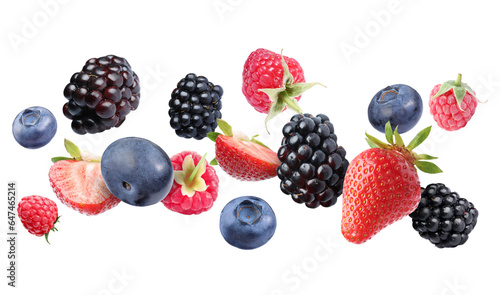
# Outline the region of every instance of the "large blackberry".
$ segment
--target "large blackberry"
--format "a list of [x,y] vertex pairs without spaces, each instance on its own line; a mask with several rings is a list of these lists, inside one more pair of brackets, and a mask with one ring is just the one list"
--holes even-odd
[[282,163],[277,169],[277,174],[281,181],[281,190],[286,194],[291,195],[293,200],[298,203],[303,203],[310,208],[315,208],[321,205],[327,207],[334,205],[338,197],[342,194],[344,177],[349,163],[345,158],[346,152],[344,148],[337,145],[337,137],[334,132],[334,126],[326,115],[320,114],[315,117],[309,114],[297,114],[292,117],[291,121],[284,125],[282,131],[284,136],[281,146],[278,151],[278,157]]
[[421,199],[417,209],[409,215],[412,219],[414,229],[419,232],[420,236],[428,240],[439,248],[445,248],[454,247],[464,244],[468,239],[468,235],[474,228],[477,222],[478,215],[478,211],[473,204],[465,199],[460,197],[456,192],[452,192],[444,184],[438,183],[436,184],[429,184],[425,189],[421,187]]
[[81,71],[74,74],[64,89],[64,95],[69,101],[63,105],[63,114],[72,121],[71,126],[74,132],[81,134],[102,132],[113,127],[119,127],[124,121],[127,115],[133,110],[138,108],[140,96],[140,90],[139,79],[125,58],[112,55],[108,55],[103,57],[89,59]]
[[208,132],[214,132],[218,125],[216,120],[221,118],[221,111],[222,105],[221,100],[223,93],[223,88],[208,81],[206,77],[190,73],[180,80],[171,94],[169,115],[171,119],[170,124],[178,136],[186,138],[194,138],[199,140],[204,138]]

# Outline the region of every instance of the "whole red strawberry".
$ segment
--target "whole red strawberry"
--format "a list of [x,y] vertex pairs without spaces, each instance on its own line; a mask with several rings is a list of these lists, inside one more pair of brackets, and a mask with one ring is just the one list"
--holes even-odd
[[302,68],[298,62],[294,59],[278,54],[266,49],[259,48],[251,53],[244,64],[242,90],[248,102],[259,112],[268,114],[266,122],[283,111],[286,105],[299,113],[303,113],[297,103],[303,93],[310,88],[318,83],[305,83],[304,73]]
[[218,196],[218,192],[219,180],[214,168],[206,163],[205,156],[201,157],[197,152],[185,151],[170,157],[174,171],[174,181],[171,189],[167,196],[161,202],[170,210],[186,215],[199,214],[208,210],[212,207]]
[[458,77],[456,81],[451,80],[444,83],[436,85],[432,90],[430,96],[429,105],[431,114],[438,125],[445,130],[452,131],[464,128],[473,115],[474,115],[478,100],[477,99],[474,91],[465,83],[461,82],[462,75],[458,73]]
[[85,215],[96,215],[106,211],[116,206],[121,201],[110,192],[105,183],[101,173],[100,157],[95,156],[88,153],[82,153],[78,147],[68,140],[65,140],[65,146],[72,158],[61,157],[51,158],[54,163],[49,170],[49,177],[50,183],[56,195],[61,202],[71,208]]
[[281,163],[278,158],[276,152],[270,149],[260,142],[254,137],[250,138],[238,132],[233,133],[231,126],[225,121],[218,119],[218,127],[222,130],[224,134],[213,132],[206,135],[215,142],[215,151],[216,157],[210,164],[217,164],[229,175],[239,180],[250,181],[257,181],[271,178],[277,176],[277,168]]
[[[430,162],[421,160],[436,159],[427,155],[418,155],[412,150],[424,141],[430,133],[431,126],[423,130],[406,147],[396,129],[393,134],[389,121],[386,125],[386,137],[390,144],[384,143],[366,133],[368,143],[373,147],[361,153],[352,160],[345,175],[343,194],[343,204],[341,229],[344,236],[348,241],[358,244],[364,243],[384,228],[408,215],[414,211],[420,200],[420,184],[418,175],[414,166],[427,173],[437,173],[442,172],[437,166]],[[393,135],[396,139],[394,143]]]
[[45,236],[48,243],[48,235],[51,230],[54,231],[58,230],[54,226],[57,221],[58,223],[58,209],[55,202],[47,198],[36,195],[30,195],[22,198],[18,205],[17,212],[22,224],[28,231],[28,232],[37,236]]

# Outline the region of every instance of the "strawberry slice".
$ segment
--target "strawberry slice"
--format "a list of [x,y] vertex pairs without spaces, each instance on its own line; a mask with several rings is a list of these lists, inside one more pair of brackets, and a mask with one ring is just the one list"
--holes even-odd
[[108,190],[102,176],[100,166],[100,158],[87,154],[82,154],[77,146],[65,139],[65,145],[67,150],[74,158],[67,158],[59,157],[51,159],[54,163],[49,170],[49,177],[50,183],[56,195],[61,202],[71,208],[85,215],[96,215],[106,211],[116,206],[121,201]]
[[278,166],[281,165],[276,153],[255,139],[255,135],[252,139],[237,133],[233,134],[232,129],[225,121],[218,119],[219,128],[225,133],[223,134],[213,132],[206,135],[211,139],[215,141],[215,161],[210,162],[212,165],[217,164],[228,174],[236,179],[248,181],[256,181],[268,179],[276,176]]

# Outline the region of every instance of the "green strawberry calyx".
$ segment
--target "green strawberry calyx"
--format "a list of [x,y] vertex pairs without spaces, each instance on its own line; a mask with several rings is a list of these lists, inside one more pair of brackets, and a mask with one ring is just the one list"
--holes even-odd
[[[239,131],[233,131],[232,127],[225,121],[221,119],[217,119],[218,126],[219,128],[222,132],[222,134],[218,132],[211,132],[207,133],[207,137],[211,140],[215,142],[216,142],[217,137],[220,135],[225,135],[227,136],[236,138],[243,141],[253,142],[262,146],[268,148],[265,144],[256,139],[259,135],[255,135],[250,138],[250,137]],[[218,165],[217,160],[214,158],[210,163],[210,165]]]
[[458,106],[461,111],[465,111],[464,110],[461,105],[464,98],[467,93],[471,95],[477,100],[479,101],[475,93],[472,89],[468,84],[462,82],[462,74],[459,73],[456,80],[449,80],[443,83],[438,91],[431,99],[434,99],[446,93],[451,90],[452,90],[456,100]]
[[410,163],[414,165],[423,172],[432,174],[444,172],[435,164],[427,160],[431,160],[438,159],[436,157],[425,154],[418,154],[413,151],[416,147],[423,143],[430,133],[432,125],[420,131],[406,147],[401,136],[398,132],[398,125],[393,132],[390,122],[387,122],[385,126],[385,136],[388,143],[385,143],[378,139],[366,133],[366,140],[370,147],[375,148],[380,148],[397,152],[403,156]]
[[199,161],[195,167],[194,162],[192,155],[189,155],[184,158],[182,165],[182,170],[174,171],[174,178],[175,182],[181,185],[181,193],[185,196],[193,197],[196,192],[202,192],[206,190],[208,186],[206,185],[205,181],[202,177],[206,170],[206,163],[205,159],[207,154],[205,153],[203,157]]
[[66,150],[69,154],[72,157],[55,157],[51,158],[51,162],[55,163],[62,160],[73,160],[80,161],[95,162],[99,162],[101,161],[101,157],[99,156],[86,151],[82,152],[78,146],[69,140],[68,139],[64,139],[64,145]]
[[294,78],[290,72],[281,50],[281,57],[283,69],[283,82],[281,88],[269,88],[259,89],[259,91],[266,93],[273,102],[270,108],[267,116],[265,120],[265,124],[267,129],[267,122],[282,112],[286,106],[298,113],[302,114],[302,110],[298,104],[296,98],[314,86],[319,85],[326,87],[323,84],[315,82],[311,83],[294,83]]

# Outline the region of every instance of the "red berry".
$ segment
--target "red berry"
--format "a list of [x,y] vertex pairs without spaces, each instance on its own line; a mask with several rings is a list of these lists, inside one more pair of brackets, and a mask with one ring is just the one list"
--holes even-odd
[[170,210],[186,215],[199,214],[208,210],[212,207],[218,196],[218,192],[219,180],[214,168],[206,163],[205,159],[195,152],[189,151],[185,151],[170,157],[174,171],[174,181],[171,189],[167,196],[161,202]]
[[86,215],[96,215],[106,211],[114,207],[121,201],[110,192],[105,183],[101,173],[101,168],[100,157],[92,157],[87,154],[85,160],[77,146],[65,139],[65,147],[73,158],[72,160],[65,159],[56,161],[51,167],[49,171],[49,180],[53,190],[62,203],[79,212]]
[[384,228],[410,214],[417,207],[420,200],[420,182],[415,168],[399,153],[379,148],[372,148],[361,153],[351,162],[346,173],[343,192],[342,233],[348,241],[359,244],[364,243]]
[[406,146],[396,129],[393,134],[390,122],[387,122],[385,130],[388,144],[368,135],[366,139],[372,148],[364,151],[354,158],[349,165],[344,179],[342,219],[341,226],[342,233],[348,241],[358,244],[364,243],[384,228],[408,215],[413,212],[420,202],[420,182],[415,166],[425,173],[437,173],[442,172],[436,165],[428,161],[435,158],[428,155],[419,155],[412,151],[428,137],[431,127],[426,128],[418,133],[414,139]]
[[[435,85],[430,94],[429,106],[431,114],[438,125],[445,130],[452,131],[464,128],[474,114],[478,102],[474,91],[466,84],[461,82],[461,74],[457,80],[458,81],[448,81],[442,84]],[[463,91],[456,94],[456,89],[460,89]]]
[[32,195],[22,198],[18,205],[17,212],[22,224],[28,231],[28,232],[37,236],[43,236],[48,234],[53,229],[58,217],[58,209],[55,202],[47,198],[36,195]]
[[[265,92],[259,91],[260,89],[279,88],[283,86],[283,74],[284,74],[281,55],[268,50],[260,48],[251,53],[244,64],[243,77],[243,83],[242,90],[248,102],[259,112],[267,114],[273,102]],[[290,73],[294,79],[294,83],[301,83],[305,82],[303,69],[295,59],[284,56],[284,60],[288,66]],[[301,96],[296,96],[295,100],[300,100]]]

